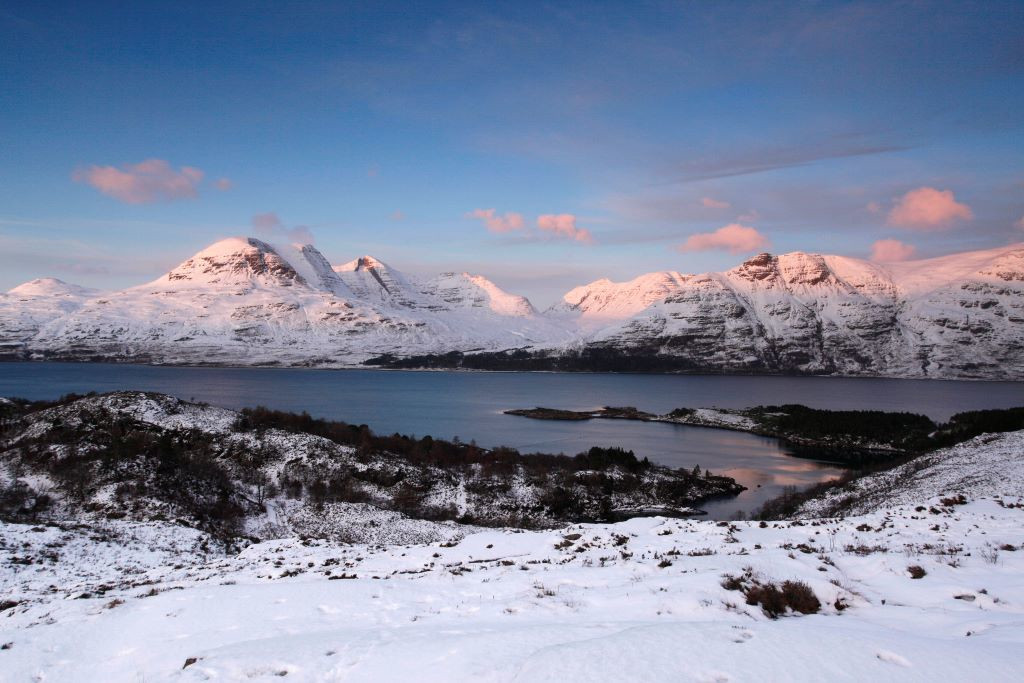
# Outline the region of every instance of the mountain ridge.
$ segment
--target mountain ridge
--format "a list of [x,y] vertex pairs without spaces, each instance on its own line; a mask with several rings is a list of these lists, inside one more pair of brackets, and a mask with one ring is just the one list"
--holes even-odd
[[[504,291],[484,276],[450,272],[430,278],[409,277],[370,254],[333,266],[313,245],[276,245],[248,236],[216,241],[152,282],[114,292],[96,292],[54,279],[37,279],[0,295],[0,354],[9,358],[101,359],[194,364],[357,366],[375,358],[437,357],[446,354],[502,354],[526,352],[554,369],[587,369],[586,355],[652,359],[649,369],[719,372],[751,372],[975,378],[1024,378],[1024,243],[902,263],[882,264],[844,256],[801,252],[756,254],[727,271],[696,274],[660,270],[617,283],[605,278],[574,288],[545,312],[538,312],[527,298]],[[558,360],[575,355],[585,360],[567,367]]]

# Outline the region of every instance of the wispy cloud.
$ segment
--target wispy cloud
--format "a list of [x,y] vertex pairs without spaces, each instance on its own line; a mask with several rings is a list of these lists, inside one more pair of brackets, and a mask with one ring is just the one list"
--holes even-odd
[[810,165],[818,162],[904,151],[911,148],[905,145],[839,140],[834,137],[815,142],[749,150],[736,154],[717,154],[713,157],[688,160],[673,165],[662,171],[670,178],[658,184],[675,184],[741,176]]
[[729,202],[715,199],[710,197],[704,197],[701,199],[701,203],[705,208],[720,209],[725,209],[731,206]]
[[951,190],[940,190],[930,187],[922,187],[911,191],[902,196],[888,214],[888,224],[914,230],[929,231],[948,229],[958,220],[969,220],[973,218],[973,213],[970,207],[963,203],[957,202]]
[[315,240],[311,231],[307,226],[301,225],[287,228],[275,212],[267,213],[254,215],[251,220],[251,225],[260,236],[273,240],[284,240],[290,242],[305,244],[312,244]]
[[493,233],[505,233],[523,229],[525,224],[521,214],[514,212],[507,212],[503,215],[498,215],[494,208],[487,209],[476,209],[471,212],[467,213],[467,217],[481,220],[489,231]]
[[198,187],[204,176],[204,171],[190,166],[183,166],[176,170],[166,161],[161,159],[149,159],[136,164],[127,164],[119,168],[112,166],[92,166],[76,169],[72,175],[73,181],[88,184],[102,193],[129,204],[139,204],[195,198],[198,194]]
[[897,262],[909,260],[916,254],[916,247],[894,239],[884,239],[873,242],[870,260],[878,262]]
[[735,254],[753,251],[768,246],[768,239],[754,228],[736,223],[732,223],[709,233],[698,233],[690,236],[677,250],[684,252],[701,251],[719,249]]
[[214,187],[218,190],[224,192],[228,191],[234,188],[234,182],[230,179],[226,177],[222,177],[217,179],[214,183]]

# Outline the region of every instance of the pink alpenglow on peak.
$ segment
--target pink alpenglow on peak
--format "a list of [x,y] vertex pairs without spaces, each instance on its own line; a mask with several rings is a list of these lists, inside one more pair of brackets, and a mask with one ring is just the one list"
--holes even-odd
[[8,294],[19,296],[86,296],[98,293],[96,290],[68,283],[60,279],[49,277],[35,279],[24,283],[9,290]]
[[176,171],[167,161],[159,159],[149,159],[137,164],[129,164],[118,168],[111,166],[92,166],[78,169],[72,174],[73,181],[88,184],[103,193],[125,203],[138,204],[194,198],[198,195],[198,187],[204,176],[203,170],[188,166],[183,166]]
[[514,212],[506,212],[503,216],[498,214],[494,208],[477,209],[467,214],[467,217],[482,220],[487,229],[493,233],[505,233],[520,230],[524,227],[524,221],[521,214]]
[[908,192],[901,197],[889,213],[887,222],[891,225],[921,231],[931,231],[949,229],[958,220],[971,220],[974,214],[968,205],[956,201],[952,190],[940,190],[929,187],[922,187]]
[[900,262],[909,260],[916,254],[916,247],[912,245],[904,243],[894,239],[884,239],[873,242],[870,260],[876,262]]
[[702,251],[716,249],[722,249],[734,254],[754,251],[763,248],[768,245],[768,239],[754,228],[736,223],[732,223],[709,233],[698,233],[690,236],[685,243],[678,247],[679,251],[683,252]]
[[593,244],[593,239],[589,230],[576,226],[577,217],[572,214],[545,214],[538,217],[537,226],[540,230],[555,236],[567,238],[585,244]]

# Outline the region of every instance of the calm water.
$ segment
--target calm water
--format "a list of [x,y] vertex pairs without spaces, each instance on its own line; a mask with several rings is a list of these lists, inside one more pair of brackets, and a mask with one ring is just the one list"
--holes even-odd
[[678,407],[745,407],[764,404],[799,403],[819,408],[901,410],[923,413],[939,421],[964,410],[1024,405],[1024,383],[800,377],[744,377],[608,374],[424,372],[245,368],[192,368],[102,364],[46,363],[0,363],[0,395],[42,400],[73,392],[133,389],[157,391],[231,408],[260,405],[368,425],[376,432],[474,439],[483,446],[507,445],[523,451],[575,453],[593,445],[620,446],[665,465],[689,468],[696,464],[733,477],[751,489],[737,498],[704,506],[714,516],[727,517],[738,511],[748,512],[788,485],[804,486],[836,476],[839,471],[828,464],[793,457],[776,440],[736,432],[665,424],[619,421],[553,422],[503,415],[504,409],[543,406],[577,410],[628,404],[651,412],[665,412]]

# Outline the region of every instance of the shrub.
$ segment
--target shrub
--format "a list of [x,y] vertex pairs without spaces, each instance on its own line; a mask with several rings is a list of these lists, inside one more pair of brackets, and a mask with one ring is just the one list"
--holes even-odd
[[798,581],[785,581],[782,586],[782,592],[785,598],[787,605],[794,611],[804,614],[811,614],[819,612],[821,604],[811,588],[806,583]]
[[927,573],[920,565],[915,565],[907,567],[907,571],[910,575],[912,579],[920,579],[924,577]]
[[790,610],[803,614],[813,614],[820,611],[821,603],[810,587],[805,582],[788,580],[779,586],[773,583],[762,583],[753,578],[749,571],[741,577],[726,576],[721,585],[728,590],[742,590],[748,605],[758,605],[767,616],[774,619]]

